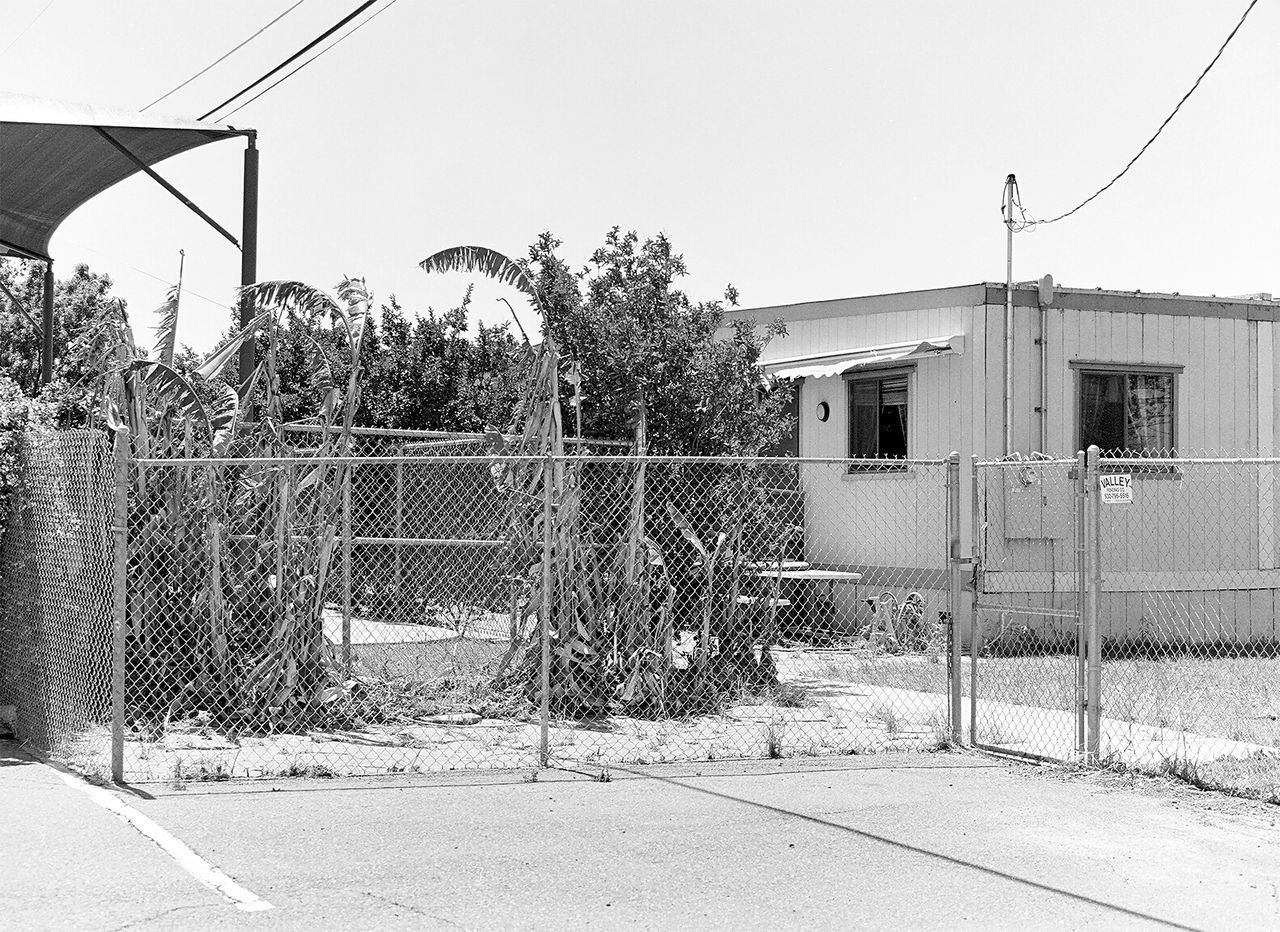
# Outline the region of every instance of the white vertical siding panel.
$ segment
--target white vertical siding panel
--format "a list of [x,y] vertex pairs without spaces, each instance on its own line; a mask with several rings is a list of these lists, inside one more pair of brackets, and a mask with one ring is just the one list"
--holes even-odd
[[986,381],[985,390],[987,397],[986,420],[986,454],[990,457],[998,457],[1004,453],[1004,347],[1003,343],[1004,323],[1004,308],[987,304],[986,309],[987,326],[986,335]]
[[1220,454],[1224,449],[1222,425],[1224,418],[1231,418],[1231,412],[1223,409],[1230,406],[1222,400],[1227,392],[1222,390],[1210,391],[1211,379],[1221,379],[1223,375],[1220,358],[1221,334],[1216,320],[1201,319],[1203,337],[1204,357],[1196,376],[1189,380],[1193,391],[1190,404],[1205,411],[1207,415],[1203,425],[1203,436],[1198,446],[1200,450],[1211,455]]
[[970,356],[968,393],[972,403],[972,416],[969,424],[971,431],[971,452],[985,460],[987,454],[986,415],[988,401],[986,349],[987,333],[987,312],[985,306],[977,306],[972,310],[971,325],[965,351]]
[[1046,416],[1048,453],[1059,456],[1069,456],[1071,452],[1066,441],[1067,425],[1070,419],[1070,412],[1067,405],[1069,373],[1067,366],[1064,326],[1064,311],[1051,307],[1047,312],[1046,335],[1046,354],[1047,358],[1046,377]]
[[[1205,333],[1205,320],[1201,318],[1187,318],[1186,366],[1181,381],[1180,403],[1186,418],[1186,431],[1179,439],[1180,451],[1186,455],[1195,455],[1204,451],[1208,445],[1205,425],[1206,415],[1205,408],[1197,390],[1199,380],[1203,378],[1208,366],[1208,350]],[[1212,364],[1216,368],[1216,352]]]
[[1038,311],[1030,308],[1015,309],[1015,336],[1014,357],[1015,361],[1014,428],[1015,448],[1026,453],[1036,449],[1038,438],[1035,407],[1038,402],[1038,348],[1034,342]]

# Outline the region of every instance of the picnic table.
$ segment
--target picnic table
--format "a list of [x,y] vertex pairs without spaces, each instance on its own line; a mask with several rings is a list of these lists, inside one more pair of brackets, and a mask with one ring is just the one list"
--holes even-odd
[[[808,563],[801,561],[782,561],[773,563],[759,563],[747,564],[753,576],[763,581],[776,580],[803,586],[807,583],[826,585],[826,601],[834,606],[834,586],[838,584],[854,585],[853,598],[854,607],[859,603],[857,587],[862,577],[861,573],[839,570],[814,568]],[[794,593],[795,598],[778,599],[778,603],[790,606],[794,601],[802,607],[810,601],[802,592]],[[800,608],[802,617],[807,613]]]
[[793,560],[782,560],[783,561],[748,562],[743,564],[745,570],[756,572],[765,572],[771,574],[779,570],[786,571],[807,570],[811,568],[811,563]]

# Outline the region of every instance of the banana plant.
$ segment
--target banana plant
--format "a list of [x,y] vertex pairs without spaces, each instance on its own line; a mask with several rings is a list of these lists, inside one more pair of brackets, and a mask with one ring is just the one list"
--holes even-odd
[[[102,320],[92,338],[100,349],[102,415],[108,429],[127,432],[135,458],[221,457],[236,451],[264,457],[287,452],[280,426],[279,382],[275,368],[281,323],[291,307],[321,308],[345,337],[352,368],[344,392],[333,385],[331,364],[317,344],[314,373],[321,400],[317,416],[325,429],[312,463],[303,468],[248,464],[135,468],[131,499],[129,616],[137,684],[135,703],[168,717],[201,697],[215,693],[241,724],[300,722],[332,698],[337,674],[323,635],[322,618],[341,490],[349,467],[328,461],[348,453],[362,374],[361,363],[370,299],[362,280],[348,279],[339,286],[337,299],[297,282],[266,282],[243,289],[242,296],[256,310],[249,323],[188,372],[173,365],[181,296],[173,290],[161,308],[153,360],[138,347],[122,306]],[[264,339],[268,349],[240,392],[221,378],[245,341]],[[258,419],[248,423],[241,418],[240,397],[262,396]]]
[[[514,571],[524,576],[526,599],[516,611],[524,617],[535,615],[551,639],[550,701],[558,713],[595,715],[606,710],[613,697],[612,664],[607,634],[610,611],[608,574],[598,558],[582,512],[581,466],[565,461],[559,378],[560,354],[548,328],[542,299],[526,269],[501,253],[481,246],[458,246],[436,252],[419,263],[425,272],[476,272],[521,291],[543,320],[543,338],[539,347],[534,377],[517,410],[516,437],[503,451],[533,458],[497,466],[497,480],[510,502],[508,525],[509,554]],[[522,676],[533,694],[540,692],[539,652],[527,649],[538,643],[530,630],[525,636]],[[543,566],[543,541],[550,542],[550,564]]]

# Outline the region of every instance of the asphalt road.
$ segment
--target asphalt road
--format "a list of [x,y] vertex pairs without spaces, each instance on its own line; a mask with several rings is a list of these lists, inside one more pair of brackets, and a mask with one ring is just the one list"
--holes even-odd
[[153,797],[126,796],[130,803],[276,908],[260,913],[241,912],[183,872],[157,847],[42,767],[16,762],[0,768],[0,927],[29,929],[284,929],[697,928],[1117,929],[1132,928],[1271,929],[1280,927],[1280,807],[1235,801],[1148,781],[1050,777],[1042,770],[961,754],[703,765],[636,776],[614,770],[610,783],[566,773],[455,779],[448,783],[295,780],[270,784],[191,784],[185,790],[146,788]]

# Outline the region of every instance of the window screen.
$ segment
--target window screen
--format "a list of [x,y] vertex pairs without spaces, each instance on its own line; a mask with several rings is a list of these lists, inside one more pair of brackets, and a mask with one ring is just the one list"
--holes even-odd
[[908,376],[904,372],[880,377],[860,377],[850,381],[850,456],[856,458],[905,458],[907,453],[908,407]]

